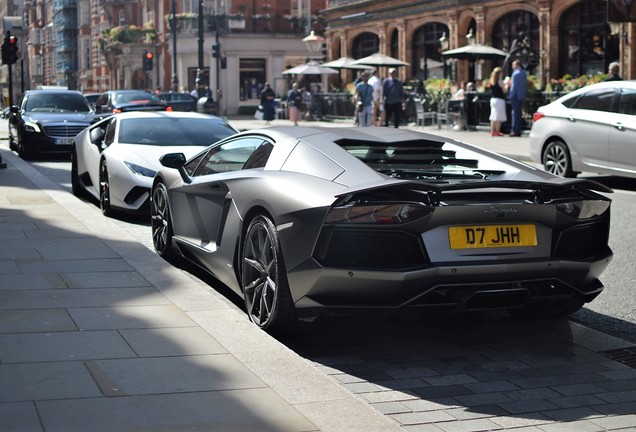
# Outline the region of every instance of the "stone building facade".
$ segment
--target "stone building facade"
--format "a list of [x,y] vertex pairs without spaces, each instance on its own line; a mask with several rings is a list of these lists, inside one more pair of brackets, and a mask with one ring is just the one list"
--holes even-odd
[[[502,65],[509,70],[511,61],[517,57],[543,85],[567,74],[575,76],[605,73],[610,62],[617,61],[621,64],[621,74],[627,78],[636,78],[634,22],[609,23],[607,19],[607,0],[466,0],[462,1],[436,0],[415,2],[408,0],[331,0],[322,15],[329,24],[326,34],[327,45],[330,59],[346,56],[359,58],[379,51],[407,62],[409,66],[400,68],[401,77],[422,79],[445,76],[455,81],[469,81],[487,78],[492,67]],[[444,50],[461,47],[471,43],[489,45],[506,51],[509,55],[496,60],[457,60],[440,55]]]

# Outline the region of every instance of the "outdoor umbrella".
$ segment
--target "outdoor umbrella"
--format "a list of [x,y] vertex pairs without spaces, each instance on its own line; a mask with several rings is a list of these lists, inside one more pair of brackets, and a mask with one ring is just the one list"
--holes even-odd
[[338,71],[332,68],[326,67],[323,66],[314,61],[309,62],[289,69],[284,71],[283,74],[289,75],[293,74],[298,75],[317,75],[336,74],[340,73]]
[[486,60],[495,60],[505,58],[508,54],[504,51],[487,45],[476,44],[472,45],[468,45],[458,48],[441,52],[441,55],[446,57],[458,59],[464,59],[474,61],[479,59]]
[[355,60],[353,63],[357,65],[367,65],[381,67],[393,67],[406,66],[410,64],[408,63],[381,53],[376,53],[369,56],[359,59]]
[[355,64],[353,58],[347,57],[341,57],[341,58],[328,62],[322,64],[321,66],[326,67],[337,69],[354,69],[358,70],[369,69],[373,66],[367,65]]

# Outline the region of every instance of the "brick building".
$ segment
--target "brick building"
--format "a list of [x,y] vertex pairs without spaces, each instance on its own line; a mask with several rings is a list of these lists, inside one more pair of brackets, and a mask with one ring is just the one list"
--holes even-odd
[[[605,73],[610,62],[619,61],[622,75],[627,78],[636,78],[636,53],[631,47],[636,43],[634,22],[609,23],[607,17],[607,0],[467,0],[460,1],[438,0],[417,1],[407,0],[330,0],[322,15],[328,23],[326,38],[330,59],[346,56],[360,58],[378,51],[411,63],[399,70],[403,79],[415,78],[422,79],[444,75],[456,81],[486,79],[494,65],[508,66],[515,57],[521,59],[531,74],[536,75],[543,84],[566,74],[575,75]],[[473,43],[490,45],[510,53],[508,60],[486,61],[453,60],[441,56],[446,40],[450,49]]]

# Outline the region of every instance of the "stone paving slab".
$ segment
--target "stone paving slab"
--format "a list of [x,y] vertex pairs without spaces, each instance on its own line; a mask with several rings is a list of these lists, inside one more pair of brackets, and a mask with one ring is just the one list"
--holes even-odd
[[139,396],[108,398],[90,398],[78,400],[56,400],[37,402],[38,411],[46,427],[46,432],[108,432],[128,430],[174,432],[182,432],[186,430],[213,431],[298,432],[318,430],[311,422],[290,406],[274,392],[266,388],[245,390],[236,390]]

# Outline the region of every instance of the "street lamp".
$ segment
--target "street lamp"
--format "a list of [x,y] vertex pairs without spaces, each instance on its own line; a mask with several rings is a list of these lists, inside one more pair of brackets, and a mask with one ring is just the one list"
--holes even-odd
[[[448,50],[449,46],[449,41],[447,37],[446,36],[446,32],[443,32],[440,38],[439,37],[440,47],[442,52]],[[443,62],[443,78],[446,78],[447,74],[447,67],[446,60],[445,56],[442,56]]]
[[315,34],[314,30],[311,30],[309,35],[302,39],[303,42],[311,53],[315,53],[319,52],[322,48],[324,42],[324,38]]

